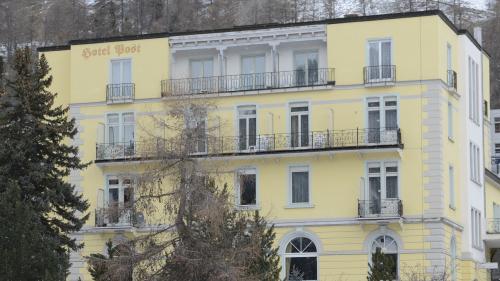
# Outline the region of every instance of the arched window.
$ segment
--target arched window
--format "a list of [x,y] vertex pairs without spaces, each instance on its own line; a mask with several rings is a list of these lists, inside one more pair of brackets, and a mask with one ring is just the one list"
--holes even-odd
[[451,281],[455,281],[457,280],[457,276],[456,251],[456,242],[455,237],[452,237],[450,244],[450,269]]
[[393,267],[391,268],[392,274],[394,277],[394,279],[397,279],[398,273],[398,246],[395,240],[391,237],[387,235],[381,235],[374,240],[371,251],[372,254],[376,252],[377,248],[386,256],[392,260]]
[[301,277],[303,278],[298,280],[311,281],[317,281],[317,248],[313,241],[305,237],[298,237],[291,240],[286,247],[285,254],[284,252],[285,264],[286,280],[295,280],[294,277]]

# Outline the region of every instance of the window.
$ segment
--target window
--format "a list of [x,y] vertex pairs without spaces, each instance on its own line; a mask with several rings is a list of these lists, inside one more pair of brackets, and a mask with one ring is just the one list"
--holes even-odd
[[483,109],[485,118],[486,117],[488,117],[489,108],[488,101],[484,100],[484,107]]
[[256,106],[239,106],[238,109],[238,122],[239,144],[239,150],[254,150],[256,146]]
[[395,215],[399,214],[398,177],[398,162],[371,162],[367,164],[367,169],[368,185],[366,193],[368,199],[366,203],[367,207],[368,215]]
[[315,281],[318,279],[318,275],[317,271],[318,267],[317,259],[318,255],[316,246],[313,241],[305,237],[298,237],[291,240],[286,247],[284,256],[285,262],[285,269],[286,276],[285,280],[295,280],[294,277],[298,274],[303,277],[299,280],[310,281]]
[[309,171],[309,166],[295,166],[290,168],[290,176],[289,176],[291,195],[290,202],[292,205],[297,204],[310,204]]
[[134,113],[130,112],[123,113],[111,113],[107,114],[106,119],[106,130],[105,139],[109,146],[114,148],[109,150],[115,153],[120,153],[120,155],[113,155],[116,156],[130,156],[134,154],[134,148],[135,126],[135,122]]
[[393,79],[394,75],[392,69],[392,44],[391,40],[378,40],[374,41],[368,41],[368,60],[369,66],[368,66],[366,75],[369,82],[385,81]]
[[449,44],[447,44],[447,68],[448,70],[452,70],[452,46]]
[[448,102],[448,137],[451,141],[453,138],[453,107],[451,102]]
[[450,273],[451,281],[456,281],[457,279],[457,266],[456,261],[457,257],[456,250],[457,252],[456,245],[456,241],[455,237],[452,237],[450,243]]
[[481,182],[481,177],[480,156],[480,151],[478,146],[471,142],[470,143],[470,148],[469,146],[470,154],[470,175],[471,181],[476,182],[474,183],[480,184]]
[[368,121],[367,138],[368,143],[393,142],[397,140],[398,118],[398,104],[397,97],[393,96],[389,96],[385,97],[381,97],[367,98]]
[[500,143],[495,143],[495,154],[500,154]]
[[479,66],[473,59],[469,57],[468,65],[468,69],[469,97],[469,115],[470,119],[474,121],[477,124],[479,124],[480,113],[479,80]]
[[131,84],[132,80],[131,59],[112,59],[111,62],[111,84],[109,91],[110,98],[132,98],[132,94],[133,88]]
[[450,165],[449,168],[449,207],[453,209],[455,209],[455,198],[454,173],[454,167]]
[[207,152],[207,126],[206,113],[194,110],[190,110],[185,114],[186,130],[186,136],[188,148],[189,152],[197,154],[202,154]]
[[471,235],[472,243],[473,247],[480,249],[482,249],[481,230],[481,212],[478,210],[472,207],[471,212]]
[[191,92],[194,93],[206,92],[211,90],[213,86],[211,77],[213,76],[213,61],[212,57],[207,59],[193,60],[190,61],[190,66],[191,78]]
[[296,52],[294,55],[295,79],[295,83],[297,86],[312,85],[318,82],[318,51],[309,51],[307,52]]
[[[372,255],[376,253],[377,249],[387,256],[388,258],[392,260],[392,266],[389,271],[391,272],[394,280],[398,280],[398,246],[395,240],[391,237],[387,235],[382,235],[377,238],[373,242],[371,251]],[[370,262],[372,262],[372,258],[370,258]]]
[[134,202],[134,194],[133,177],[125,177],[109,176],[107,179],[107,187],[106,208],[107,210],[106,215],[107,219],[107,223],[127,223],[130,216],[130,211],[133,206]]
[[247,90],[254,89],[260,89],[264,88],[265,82],[265,55],[254,55],[252,56],[246,56],[242,57],[241,62],[241,80],[243,88]]
[[495,117],[494,119],[495,133],[500,133],[500,117]]
[[256,206],[257,194],[256,169],[242,169],[237,172],[238,182],[238,206]]
[[492,229],[494,233],[500,233],[500,205],[494,202],[493,205],[493,216],[492,225]]
[[308,103],[293,103],[290,107],[290,123],[291,143],[291,147],[309,147],[309,107]]

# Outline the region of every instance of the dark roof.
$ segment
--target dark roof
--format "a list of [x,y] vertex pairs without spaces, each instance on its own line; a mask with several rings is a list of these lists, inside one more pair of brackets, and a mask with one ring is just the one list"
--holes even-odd
[[442,11],[438,10],[429,10],[427,11],[422,11],[399,13],[363,16],[358,16],[339,18],[305,22],[283,23],[258,24],[254,25],[236,26],[229,28],[176,32],[168,32],[133,35],[117,36],[101,38],[70,40],[67,45],[59,46],[50,46],[37,48],[39,52],[66,50],[70,49],[70,45],[76,45],[100,43],[147,39],[166,38],[176,36],[218,33],[236,31],[242,31],[299,26],[303,26],[319,24],[337,24],[394,19],[429,16],[437,15],[458,35],[466,34],[472,42],[481,50],[483,49],[473,36],[466,30],[460,30],[454,25]]

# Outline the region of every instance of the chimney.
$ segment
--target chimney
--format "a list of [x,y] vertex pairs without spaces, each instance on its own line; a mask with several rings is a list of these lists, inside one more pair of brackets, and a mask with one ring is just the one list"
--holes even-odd
[[473,32],[473,36],[480,45],[482,46],[483,42],[482,44],[482,28],[480,27],[474,27]]

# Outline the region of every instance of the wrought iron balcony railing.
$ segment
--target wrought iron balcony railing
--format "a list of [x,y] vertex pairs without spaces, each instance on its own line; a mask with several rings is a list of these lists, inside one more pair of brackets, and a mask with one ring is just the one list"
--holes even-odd
[[447,73],[447,82],[448,88],[456,91],[457,89],[457,73],[453,70],[448,70]]
[[487,233],[490,234],[500,234],[500,218],[495,218],[493,219],[488,219],[487,224]]
[[368,66],[364,67],[364,83],[366,86],[389,85],[393,85],[396,81],[396,65],[379,65],[377,66]]
[[96,144],[96,161],[111,161],[157,159],[183,151],[188,151],[193,157],[212,156],[224,156],[279,153],[291,153],[309,151],[347,150],[385,148],[403,148],[401,130],[397,128],[375,128],[373,129],[361,129],[316,131],[305,133],[267,134],[244,136],[218,137],[208,136],[201,138],[172,139],[168,141],[161,139],[154,142],[100,143]]
[[209,94],[266,90],[272,89],[289,88],[318,86],[335,84],[334,68],[324,68],[322,69],[314,69],[289,71],[269,72],[250,74],[229,75],[194,78],[176,79],[168,79],[161,82],[162,97],[195,94]]
[[131,102],[134,100],[135,96],[135,84],[133,83],[123,83],[121,84],[108,84],[106,90],[106,98],[108,103],[122,103]]
[[358,200],[358,216],[361,218],[386,217],[403,217],[403,205],[400,199],[395,198],[393,199],[366,200]]
[[95,227],[115,227],[134,226],[138,226],[144,224],[144,217],[142,213],[137,211],[131,206],[124,206],[121,204],[117,204],[113,205],[110,205],[104,208],[99,208],[95,210]]

